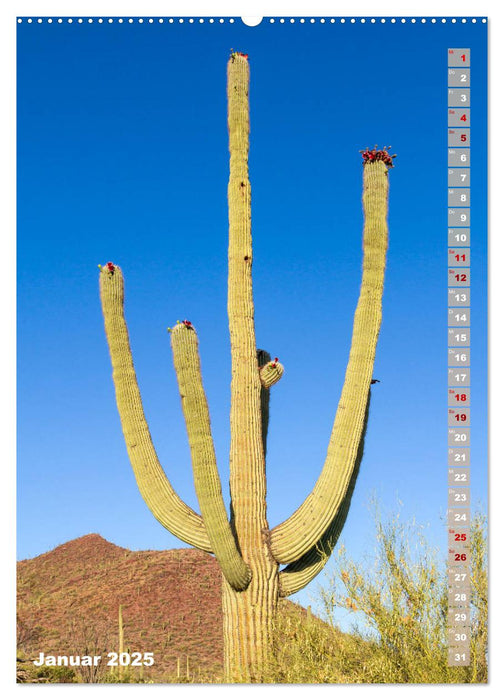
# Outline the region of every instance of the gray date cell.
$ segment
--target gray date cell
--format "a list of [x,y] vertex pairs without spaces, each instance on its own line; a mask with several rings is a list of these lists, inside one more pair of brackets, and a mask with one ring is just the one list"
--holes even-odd
[[470,189],[468,188],[456,187],[458,188],[448,188],[448,206],[461,207],[470,207]]
[[470,167],[470,148],[448,148],[448,167]]
[[451,246],[459,245],[460,246],[470,246],[470,228],[469,227],[465,228],[448,228],[448,245]]
[[448,306],[453,307],[470,307],[470,288],[463,288],[457,287],[455,288],[448,288]]
[[451,367],[466,367],[470,366],[470,348],[448,348],[448,365]]
[[456,267],[458,268],[448,268],[448,285],[451,287],[470,287],[470,268]]
[[455,467],[448,469],[448,485],[454,487],[463,485],[468,487],[470,484],[470,467],[458,467],[456,464]]
[[459,406],[461,407],[470,406],[470,389],[461,388],[455,387],[457,388],[448,388],[448,406]]
[[470,629],[470,605],[462,609],[467,612],[460,614],[456,614],[461,612],[460,607],[454,608],[448,608],[447,622],[449,628],[463,629],[467,628]]
[[448,107],[470,107],[470,88],[448,88]]
[[468,48],[448,48],[448,67],[470,67],[470,56],[471,50]]
[[448,68],[448,87],[464,87],[466,88],[470,87],[470,69],[465,67],[456,68],[452,67]]
[[[458,587],[456,588],[470,590],[471,586],[470,575],[469,571],[461,567],[455,566],[457,567],[449,567],[447,571],[448,581],[449,586]],[[461,514],[465,511],[454,509],[449,509],[448,512],[449,526],[450,524],[450,517],[454,514]],[[469,520],[465,520],[462,527],[467,528],[469,527]]]
[[470,226],[470,208],[448,208],[448,226],[451,227],[461,226],[462,227]]
[[[449,527],[455,527],[470,528],[470,510],[466,508],[452,507],[448,509],[448,515],[447,519]],[[466,577],[461,574],[455,578],[455,582],[461,582],[460,585],[465,581]],[[449,569],[448,573],[452,572],[455,570]]]
[[470,182],[470,168],[448,168],[448,187],[469,187],[471,183]]
[[470,442],[470,428],[448,428],[448,446],[469,446]]
[[448,127],[470,127],[470,109],[460,108],[448,108]]
[[458,408],[448,408],[448,426],[450,427],[454,426],[469,427],[470,425],[470,408],[462,409]]
[[[451,530],[450,528],[448,540],[449,538],[448,560],[451,565],[462,563],[466,565],[470,562],[469,531],[461,529]],[[454,541],[457,534],[459,538],[464,535],[465,534],[467,538],[467,542]],[[460,606],[464,606],[463,601],[459,601]]]
[[447,338],[449,347],[466,347],[470,346],[470,329],[459,329],[449,328]]
[[456,629],[448,629],[448,643],[449,647],[452,651],[456,649],[458,651],[464,650],[465,651],[470,652],[470,630],[464,628],[460,629],[454,628]]
[[470,267],[470,248],[455,248],[449,247],[448,252],[448,265],[455,267]]
[[471,666],[470,644],[462,648],[456,647],[448,647],[447,666],[450,667],[460,667]]
[[463,543],[457,542],[451,545],[449,541],[453,542],[455,534],[459,534],[464,531],[458,530],[449,530],[448,564],[455,565],[459,563],[468,564],[470,563],[470,551],[468,543]]
[[[470,448],[448,448],[448,467],[459,467],[463,471],[462,467],[470,467]],[[469,486],[469,481],[468,474],[461,474],[459,475],[453,475],[453,483],[448,484],[451,486]]]
[[471,309],[448,309],[448,325],[451,328],[455,327],[460,328],[468,328],[471,324]]
[[448,147],[470,147],[470,129],[465,127],[459,128],[448,128]]
[[463,630],[467,630],[470,632],[471,627],[470,624],[470,608],[471,607],[467,606],[467,613],[462,614],[456,614],[461,612],[460,607],[453,608],[449,607],[448,609],[447,622],[449,628],[452,629]]
[[468,308],[459,309],[455,308],[448,308],[448,327],[469,327],[471,320],[470,309]]
[[448,385],[456,388],[459,387],[465,387],[470,386],[470,368],[463,367],[465,368],[448,368]]

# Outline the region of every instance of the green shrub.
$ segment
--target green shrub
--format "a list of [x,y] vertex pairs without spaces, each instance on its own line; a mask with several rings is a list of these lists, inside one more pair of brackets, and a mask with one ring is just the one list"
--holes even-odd
[[75,672],[73,669],[63,666],[42,666],[35,672],[34,677],[38,679],[45,679],[50,683],[78,683]]
[[344,550],[340,550],[335,571],[330,577],[329,586],[320,592],[327,619],[334,621],[336,611],[345,609],[357,619],[353,629],[368,645],[369,652],[359,672],[359,682],[404,683],[482,683],[487,681],[487,538],[486,517],[477,513],[472,519],[470,531],[471,565],[471,665],[466,667],[447,667],[448,636],[447,632],[448,592],[447,566],[439,564],[439,554],[426,540],[424,528],[415,524],[402,525],[397,517],[382,525],[377,515],[377,552],[373,565],[352,562]]
[[[278,617],[275,629],[275,656],[272,660],[268,682],[293,683],[485,683],[487,679],[487,538],[486,517],[477,513],[472,520],[470,534],[471,560],[471,664],[466,667],[447,667],[447,634],[448,586],[446,566],[440,563],[439,553],[427,542],[424,528],[414,524],[402,525],[397,517],[383,524],[377,515],[376,524],[377,547],[374,561],[353,562],[342,548],[336,557],[333,572],[327,575],[327,585],[320,589],[320,603],[325,621],[299,610],[289,611],[285,608]],[[354,618],[351,634],[341,633],[336,622],[344,612]]]

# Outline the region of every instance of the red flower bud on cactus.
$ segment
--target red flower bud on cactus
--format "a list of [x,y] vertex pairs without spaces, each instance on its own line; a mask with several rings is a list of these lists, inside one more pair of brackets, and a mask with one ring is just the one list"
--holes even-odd
[[389,168],[394,167],[392,159],[396,157],[395,154],[391,156],[388,151],[389,147],[378,150],[376,146],[372,151],[368,147],[366,150],[360,151],[362,155],[363,159],[363,164],[370,162],[381,161]]
[[107,262],[106,266],[107,270],[111,273],[113,273],[115,269],[115,265],[111,262]]

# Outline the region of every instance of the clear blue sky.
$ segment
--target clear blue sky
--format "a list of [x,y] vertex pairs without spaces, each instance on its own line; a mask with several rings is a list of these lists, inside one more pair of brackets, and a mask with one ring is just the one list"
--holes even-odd
[[272,527],[290,515],[311,489],[322,467],[346,366],[360,281],[362,248],[361,147],[391,145],[398,156],[390,177],[390,238],[382,329],[378,346],[370,419],[363,463],[342,539],[353,556],[373,549],[374,532],[368,499],[375,492],[383,506],[395,510],[400,499],[404,516],[430,525],[430,539],[444,551],[446,545],[447,455],[447,47],[471,47],[472,352],[472,502],[487,507],[486,290],[486,24],[474,24],[278,24],[248,28],[238,20],[232,24],[18,24],[18,557],[27,559],[90,531],[131,550],[184,547],[152,517],[138,492],[120,431],[98,293],[98,265],[110,260],[122,266],[126,279],[126,312],[137,373],[154,442],[164,468],[182,498],[196,509],[189,453],[166,330],[176,319],[189,318],[198,329],[204,376],[223,485],[227,494],[230,357],[226,310],[228,150],[226,116],[226,63],[231,47],[250,54],[252,224],[254,240],[254,288],[258,345],[279,357],[287,369],[281,382],[273,388],[268,453],[269,522]]

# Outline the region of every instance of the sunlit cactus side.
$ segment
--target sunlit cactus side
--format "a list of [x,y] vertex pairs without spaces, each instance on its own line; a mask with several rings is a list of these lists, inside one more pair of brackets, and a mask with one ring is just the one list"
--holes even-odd
[[228,191],[229,221],[228,276],[228,311],[232,359],[230,471],[231,517],[227,518],[212,436],[209,410],[203,384],[196,328],[187,318],[169,329],[174,363],[190,447],[194,481],[201,514],[197,514],[177,497],[158,460],[144,415],[135,374],[124,313],[124,282],[121,269],[111,262],[100,268],[100,289],[119,412],[128,451],[140,491],[156,518],[170,531],[189,544],[215,555],[223,574],[224,662],[228,682],[261,681],[272,656],[272,626],[279,598],[293,594],[308,584],[322,569],[334,547],[345,522],[363,454],[369,410],[374,361],[382,314],[382,301],[387,246],[388,172],[393,165],[388,149],[361,151],[363,158],[364,259],[360,294],[355,314],[351,346],[344,383],[329,442],[325,463],[311,493],[287,520],[271,529],[266,514],[266,462],[270,391],[284,373],[284,366],[267,352],[256,347],[252,281],[251,190],[248,171],[249,131],[249,56],[234,50],[229,58],[227,83],[230,172]]

